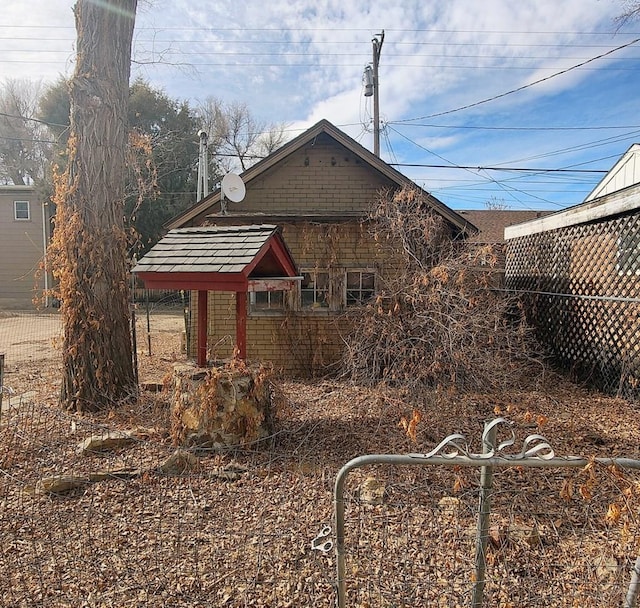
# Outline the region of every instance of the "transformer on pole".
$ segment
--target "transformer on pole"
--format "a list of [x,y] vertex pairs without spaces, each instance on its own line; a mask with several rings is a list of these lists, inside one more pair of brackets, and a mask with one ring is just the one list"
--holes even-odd
[[364,95],[367,97],[373,96],[374,114],[373,120],[374,126],[374,154],[379,157],[380,155],[380,130],[379,107],[379,80],[378,75],[380,55],[384,39],[384,30],[372,39],[373,53],[373,62],[365,67],[363,78],[365,89]]

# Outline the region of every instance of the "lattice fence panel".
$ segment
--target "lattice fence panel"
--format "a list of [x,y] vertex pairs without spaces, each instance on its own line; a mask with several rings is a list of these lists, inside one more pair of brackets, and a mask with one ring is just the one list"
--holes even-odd
[[580,379],[587,379],[604,390],[635,399],[640,393],[640,213],[636,212],[596,222],[582,224],[515,238],[507,243],[505,286],[520,293],[529,322],[536,327],[539,339],[550,348],[560,364],[570,368]]

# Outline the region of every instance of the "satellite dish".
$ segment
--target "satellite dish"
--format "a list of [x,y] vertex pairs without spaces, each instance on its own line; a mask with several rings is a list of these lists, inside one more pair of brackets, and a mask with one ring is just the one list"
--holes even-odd
[[221,184],[222,193],[230,202],[239,202],[244,199],[246,192],[245,184],[240,176],[232,173],[228,173],[223,178]]

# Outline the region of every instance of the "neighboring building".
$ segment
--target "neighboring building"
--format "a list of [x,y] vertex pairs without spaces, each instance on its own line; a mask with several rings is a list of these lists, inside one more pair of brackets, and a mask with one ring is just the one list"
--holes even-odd
[[521,293],[529,320],[536,328],[541,341],[548,345],[559,362],[607,391],[635,397],[640,395],[640,144],[634,144],[581,204],[543,218],[507,228],[504,233],[507,243],[506,285]]
[[545,216],[552,212],[546,211],[487,209],[480,210],[463,210],[458,213],[477,227],[478,232],[468,238],[468,242],[476,245],[475,250],[470,248],[469,253],[472,263],[477,264],[481,267],[491,271],[494,276],[493,284],[497,286],[503,286],[504,282],[505,254],[504,230],[509,226]]
[[[294,290],[249,291],[247,307],[247,357],[251,360],[271,361],[278,369],[298,375],[309,375],[326,371],[339,360],[343,345],[340,336],[343,313],[349,306],[357,306],[374,296],[381,277],[391,269],[392,261],[381,257],[364,221],[381,192],[397,190],[407,185],[418,188],[415,184],[328,122],[322,121],[243,173],[247,196],[240,202],[222,201],[219,191],[205,198],[170,222],[167,228],[174,229],[207,225],[226,226],[245,226],[268,224],[277,226],[300,274]],[[236,324],[234,294],[216,291],[209,294],[208,339],[212,358],[226,358],[232,353]],[[471,223],[425,192],[428,207],[442,216],[450,229],[451,238],[462,238],[477,231]]]
[[470,242],[481,244],[493,244],[498,245],[504,243],[504,230],[509,226],[525,222],[542,217],[551,213],[550,211],[538,210],[513,210],[491,209],[481,209],[477,210],[467,210],[457,211],[460,215],[475,226],[479,230],[476,234],[469,237]]
[[0,309],[34,309],[34,298],[42,296],[44,288],[48,287],[46,275],[41,269],[49,236],[49,222],[48,205],[42,203],[33,186],[0,186]]

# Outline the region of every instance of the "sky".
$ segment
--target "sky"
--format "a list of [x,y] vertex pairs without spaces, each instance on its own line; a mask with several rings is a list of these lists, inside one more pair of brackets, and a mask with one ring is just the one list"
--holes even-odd
[[[623,13],[628,0],[381,0],[239,0],[139,0],[134,38],[132,79],[140,76],[172,97],[196,105],[211,96],[227,102],[244,102],[259,121],[284,124],[292,138],[324,117],[373,151],[373,100],[363,95],[363,70],[373,59],[372,40],[384,34],[379,64],[380,157],[454,209],[482,209],[488,205],[517,210],[532,209],[558,210],[580,203],[633,143],[640,142],[640,20],[620,26],[614,19]],[[0,78],[28,79],[45,83],[73,74],[76,36],[71,0],[5,0],[0,19]]]

